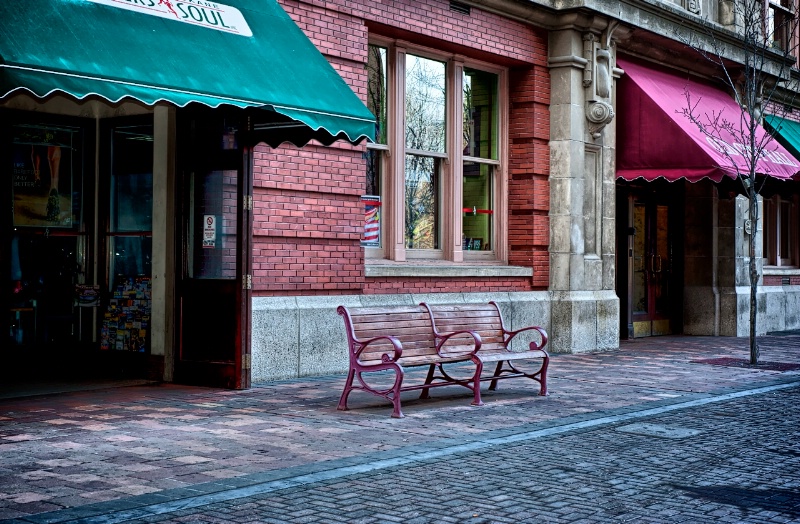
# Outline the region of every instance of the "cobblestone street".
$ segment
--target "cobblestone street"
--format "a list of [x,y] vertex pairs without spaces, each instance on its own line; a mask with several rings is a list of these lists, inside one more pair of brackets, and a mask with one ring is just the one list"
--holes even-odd
[[563,522],[797,522],[800,518],[800,419],[796,408],[800,405],[800,387],[795,387],[671,412],[586,430],[576,429],[557,436],[524,439],[513,445],[497,444],[475,451],[458,452],[400,467],[324,481],[134,521],[182,523],[198,522],[337,522],[470,523]]

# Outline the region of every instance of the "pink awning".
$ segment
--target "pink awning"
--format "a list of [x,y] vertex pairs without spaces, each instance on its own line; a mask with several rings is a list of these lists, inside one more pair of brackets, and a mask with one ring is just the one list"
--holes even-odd
[[[662,177],[670,181],[686,178],[692,183],[706,177],[719,182],[724,176],[736,178],[739,173],[745,174],[749,171],[745,158],[741,153],[747,149],[731,134],[723,131],[713,138],[705,135],[683,112],[691,104],[694,108],[693,113],[702,123],[719,116],[738,127],[746,121],[736,101],[722,90],[696,80],[682,77],[618,58],[617,63],[625,72],[619,81],[617,135],[617,177],[627,180],[643,178],[649,181]],[[771,140],[766,147],[765,153],[758,162],[756,172],[781,179],[790,179],[800,171],[800,162],[775,140]],[[757,142],[762,140],[767,131],[757,125],[756,134]],[[732,159],[723,153],[727,151]]]

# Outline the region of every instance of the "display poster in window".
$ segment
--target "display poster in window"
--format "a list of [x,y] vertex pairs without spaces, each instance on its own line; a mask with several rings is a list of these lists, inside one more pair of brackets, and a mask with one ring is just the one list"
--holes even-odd
[[360,198],[364,206],[364,227],[361,244],[368,247],[380,247],[380,217],[381,201],[380,196],[375,196],[365,195]]
[[137,352],[143,353],[147,351],[150,337],[151,293],[151,282],[149,278],[143,277],[120,279],[114,288],[103,316],[100,331],[100,349]]
[[75,302],[78,307],[95,307],[99,305],[99,296],[100,294],[98,285],[87,285],[77,284],[75,287]]
[[216,224],[217,220],[215,215],[203,215],[203,235],[202,246],[203,248],[212,249],[216,247]]
[[18,125],[13,127],[13,163],[12,178],[14,226],[23,227],[71,228],[73,224],[72,197],[73,171],[73,157],[78,141],[78,130],[74,128],[27,125]]

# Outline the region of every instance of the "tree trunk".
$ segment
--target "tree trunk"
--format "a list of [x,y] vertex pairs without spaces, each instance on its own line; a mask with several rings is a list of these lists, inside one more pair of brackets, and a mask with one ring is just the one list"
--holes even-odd
[[757,212],[757,207],[758,203],[757,199],[758,193],[752,185],[748,190],[750,230],[749,239],[749,267],[750,291],[750,364],[754,366],[758,364],[759,354],[758,344],[756,338],[757,304],[758,270],[756,256],[756,236],[758,229],[759,218]]

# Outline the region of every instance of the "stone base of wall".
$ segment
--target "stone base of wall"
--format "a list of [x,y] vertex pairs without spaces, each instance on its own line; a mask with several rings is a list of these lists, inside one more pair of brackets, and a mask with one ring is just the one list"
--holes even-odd
[[764,331],[767,332],[800,329],[800,285],[790,285],[788,286],[765,286],[761,288],[764,292],[766,305],[766,315],[759,318],[759,323],[764,325]]
[[[717,291],[710,287],[687,287],[684,292],[684,334],[688,335],[749,337],[750,295],[750,288],[745,286],[719,288]],[[800,286],[759,286],[757,293],[757,335],[763,335],[769,332],[800,328]]]
[[[570,353],[614,349],[619,348],[619,303],[614,291],[557,293],[537,292],[466,293],[265,297],[252,298],[252,383],[307,376],[346,373],[348,367],[347,344],[343,321],[335,311],[338,306],[358,307],[417,304],[421,302],[436,303],[470,303],[495,301],[499,304],[508,329],[514,329],[534,325],[545,327],[550,337],[548,351]],[[527,341],[522,334],[515,340],[517,345],[525,345]]]

